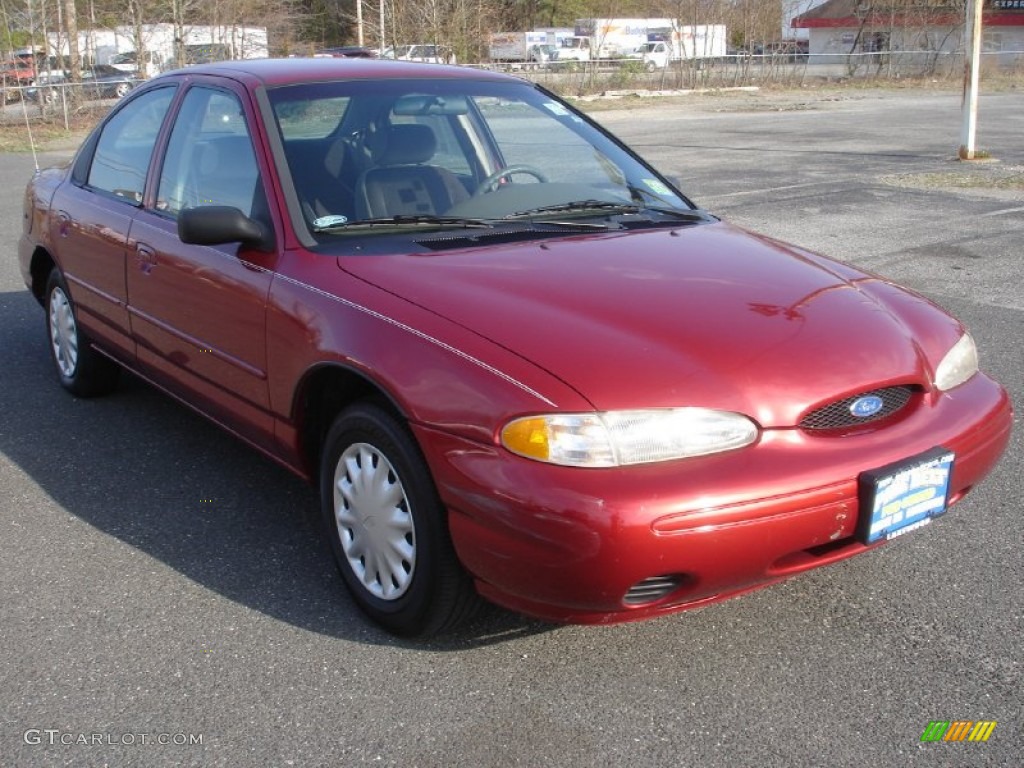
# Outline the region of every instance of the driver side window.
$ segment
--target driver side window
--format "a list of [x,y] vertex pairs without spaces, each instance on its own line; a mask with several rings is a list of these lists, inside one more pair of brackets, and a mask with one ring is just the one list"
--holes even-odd
[[265,208],[263,187],[253,146],[240,102],[232,92],[196,86],[189,90],[182,103],[169,142],[160,179],[157,208],[161,211],[174,217],[184,208],[217,205],[233,206],[251,217]]

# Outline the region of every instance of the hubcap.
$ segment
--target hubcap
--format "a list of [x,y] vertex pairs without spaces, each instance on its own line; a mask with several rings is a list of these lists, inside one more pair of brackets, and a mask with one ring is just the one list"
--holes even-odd
[[399,477],[388,459],[373,446],[365,443],[355,443],[347,448],[338,460],[334,475],[334,505],[337,528],[343,551],[351,569],[364,588],[377,598],[391,601],[399,598],[409,589],[415,569],[415,530],[409,502]]
[[49,315],[51,344],[54,358],[60,371],[65,377],[70,378],[74,375],[77,366],[78,352],[78,343],[77,328],[70,304],[62,289],[57,286],[51,294]]

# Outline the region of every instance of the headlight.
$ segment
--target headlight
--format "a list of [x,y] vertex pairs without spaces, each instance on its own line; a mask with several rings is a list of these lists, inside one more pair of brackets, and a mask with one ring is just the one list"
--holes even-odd
[[938,390],[947,391],[969,380],[979,370],[976,346],[969,334],[965,333],[944,357],[936,370],[934,384]]
[[510,451],[529,458],[560,465],[584,467],[607,467],[663,461],[716,453],[749,445],[758,438],[758,426],[748,418],[736,413],[699,408],[679,408],[578,414],[553,414],[519,418],[506,425],[501,433],[501,442]]

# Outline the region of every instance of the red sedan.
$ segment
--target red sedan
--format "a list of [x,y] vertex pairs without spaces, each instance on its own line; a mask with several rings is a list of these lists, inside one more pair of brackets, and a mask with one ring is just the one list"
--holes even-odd
[[1008,443],[1012,415],[1006,391],[979,370],[974,343],[961,324],[932,303],[877,276],[730,226],[692,204],[669,180],[572,107],[535,85],[495,73],[390,62],[291,59],[216,63],[158,77],[135,90],[92,133],[68,167],[40,172],[28,186],[19,252],[24,281],[45,308],[50,351],[62,386],[81,398],[111,392],[123,367],[132,370],[321,488],[324,524],[345,581],[359,607],[391,632],[418,636],[451,628],[470,613],[479,595],[518,611],[558,621],[613,622],[650,617],[713,601],[858,553],[932,522],[987,475]]

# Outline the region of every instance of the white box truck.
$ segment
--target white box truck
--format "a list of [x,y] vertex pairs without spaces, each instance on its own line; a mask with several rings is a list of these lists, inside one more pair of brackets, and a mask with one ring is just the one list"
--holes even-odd
[[488,51],[490,61],[497,63],[521,64],[530,65],[547,65],[554,57],[555,50],[554,43],[548,43],[548,34],[543,31],[529,31],[527,32],[499,32],[490,34]]
[[694,60],[703,61],[725,57],[727,53],[727,34],[725,25],[683,25],[661,30],[654,29],[650,31],[648,41],[635,50],[629,57],[641,60],[647,70],[663,69],[673,62]]
[[648,42],[650,29],[670,29],[673,23],[668,19],[611,18],[607,19],[577,19],[575,23],[575,35],[564,39],[558,53],[558,62],[563,63],[570,61],[592,61],[622,59],[627,57],[637,48]]
[[[79,52],[88,63],[110,64],[125,71],[139,71],[145,78],[175,65],[175,26],[166,22],[139,26],[123,25],[111,29],[79,30]],[[182,41],[186,64],[212,60],[262,58],[269,56],[267,28],[261,27],[250,27],[234,25],[191,25],[184,28]],[[48,36],[48,46],[53,54],[67,56],[69,52],[68,40],[51,32]],[[140,63],[136,49],[137,43],[141,43],[145,53]]]

